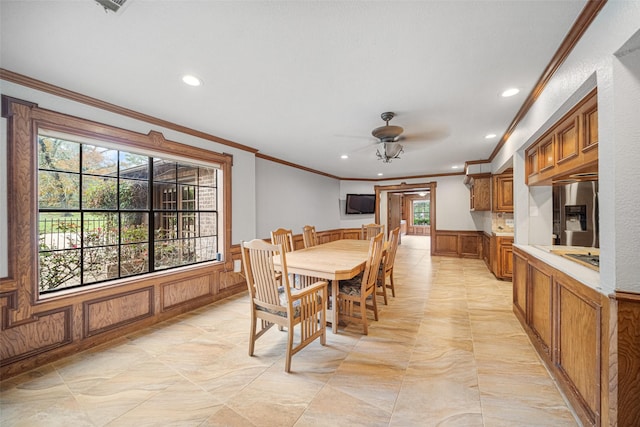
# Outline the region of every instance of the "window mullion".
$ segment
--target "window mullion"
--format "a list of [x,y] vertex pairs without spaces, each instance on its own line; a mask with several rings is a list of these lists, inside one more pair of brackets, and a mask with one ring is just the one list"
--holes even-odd
[[149,247],[148,252],[148,271],[151,272],[155,271],[155,242],[154,227],[155,219],[154,198],[155,194],[154,187],[154,161],[153,157],[149,157],[149,180],[148,178],[149,185],[148,226],[148,243]]

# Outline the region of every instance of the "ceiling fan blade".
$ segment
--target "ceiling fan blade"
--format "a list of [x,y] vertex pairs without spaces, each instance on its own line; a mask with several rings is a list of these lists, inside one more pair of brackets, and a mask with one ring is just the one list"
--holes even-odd
[[435,141],[442,140],[446,138],[450,135],[450,131],[448,127],[443,126],[441,127],[432,129],[424,132],[418,133],[412,133],[400,136],[398,142],[404,142],[419,143],[421,142],[425,143]]
[[342,134],[335,134],[332,136],[339,138],[357,139],[362,140],[372,140],[372,138],[371,136],[361,135],[356,135],[348,134],[350,135]]

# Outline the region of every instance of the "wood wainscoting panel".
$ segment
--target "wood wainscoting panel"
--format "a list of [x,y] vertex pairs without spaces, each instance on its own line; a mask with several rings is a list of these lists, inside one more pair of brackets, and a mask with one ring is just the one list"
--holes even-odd
[[89,337],[142,319],[148,317],[153,316],[154,312],[153,298],[155,289],[152,286],[123,293],[83,302],[84,326],[84,336]]
[[481,246],[481,235],[477,233],[468,234],[464,233],[459,235],[458,241],[459,243],[458,256],[466,258],[480,258]]
[[513,284],[513,296],[514,312],[520,319],[522,321],[526,322],[527,316],[527,291],[528,269],[528,260],[519,253],[514,251]]
[[601,322],[602,308],[599,303],[599,295],[589,295],[584,286],[576,285],[558,278],[556,282],[558,309],[558,328],[556,365],[569,382],[577,391],[582,404],[594,426],[600,424],[600,401],[601,397],[600,382],[600,374],[602,358],[601,353]]
[[72,340],[71,307],[67,306],[52,311],[35,314],[32,320],[13,325],[4,329],[0,335],[0,366],[9,365],[16,362],[54,349],[69,344]]
[[482,259],[482,238],[483,232],[474,231],[440,230],[435,230],[432,241],[434,245],[433,255],[442,256],[447,256]]
[[542,346],[542,350],[551,357],[552,339],[552,275],[539,269],[535,265],[530,265],[530,291],[529,295],[530,299],[528,308],[530,325]]
[[618,305],[617,325],[618,329],[618,372],[617,415],[618,427],[628,427],[637,426],[640,419],[640,294],[636,294],[624,292],[616,292],[616,298]]
[[436,231],[435,242],[435,254],[441,256],[458,256],[458,234],[455,232],[450,232]]
[[324,233],[320,233],[318,236],[320,243],[324,243],[336,240],[343,239],[351,239],[356,240],[360,239],[361,235],[361,229],[348,229],[350,230],[345,230],[341,233],[339,235],[335,233],[330,234],[327,238]]
[[197,276],[187,277],[181,280],[168,282],[161,284],[161,311],[166,311],[188,302],[213,294],[211,283],[211,274],[206,274]]

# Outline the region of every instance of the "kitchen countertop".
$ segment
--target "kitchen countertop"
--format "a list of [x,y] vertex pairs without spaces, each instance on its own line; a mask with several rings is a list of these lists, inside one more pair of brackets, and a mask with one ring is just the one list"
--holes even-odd
[[585,253],[590,252],[593,254],[599,254],[599,248],[591,248],[571,246],[559,246],[553,245],[547,246],[537,245],[536,246],[515,244],[514,246],[539,259],[551,266],[597,291],[602,292],[600,284],[600,272],[561,255],[564,253]]
[[503,231],[499,232],[495,232],[495,231],[491,233],[493,236],[504,237],[513,237],[514,235],[514,233],[512,232],[505,232]]

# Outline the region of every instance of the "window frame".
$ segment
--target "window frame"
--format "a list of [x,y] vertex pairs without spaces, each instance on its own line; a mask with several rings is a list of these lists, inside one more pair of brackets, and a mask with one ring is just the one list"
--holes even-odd
[[[222,172],[219,165],[170,158],[160,153],[138,154],[123,146],[111,146],[100,141],[76,141],[73,135],[59,135],[41,127],[38,131],[38,183],[50,173],[67,175],[73,179],[53,180],[56,184],[50,190],[52,194],[70,196],[75,203],[59,205],[57,196],[50,198],[54,205],[48,205],[49,197],[42,201],[43,190],[39,187],[39,228],[41,245],[39,249],[39,293],[45,294],[161,271],[217,260],[219,220],[217,199],[219,176]],[[95,179],[112,181],[116,197],[107,199],[108,205],[92,206],[86,198],[84,182]],[[121,222],[130,215],[135,215],[145,219],[141,225],[145,231],[145,240],[127,241],[124,237],[127,225]],[[133,182],[143,183],[143,203],[132,206],[122,200],[121,186]],[[154,249],[167,244],[182,254],[185,243],[193,252],[193,259],[186,259],[182,256],[164,265]],[[112,163],[107,170],[101,172],[88,169],[84,153],[103,152]],[[130,155],[136,156],[139,162],[131,170],[123,169],[122,161]],[[215,219],[210,234],[203,234],[203,218]],[[58,159],[55,154],[59,145],[68,154]],[[171,231],[172,238],[157,233],[158,227]],[[42,268],[54,276],[52,280],[43,281]],[[167,215],[179,219],[174,226],[167,226]],[[171,203],[167,205],[164,198],[156,199],[156,195],[171,195]],[[96,222],[107,235],[94,231]],[[117,228],[111,232],[106,232],[108,224]],[[214,244],[203,252],[203,243]],[[75,266],[71,270],[60,263]],[[71,162],[71,168],[64,167],[66,162]],[[207,193],[213,195],[212,199],[206,198]],[[94,218],[105,215],[102,221]],[[57,278],[61,272],[67,277]],[[44,264],[45,260],[58,260]],[[213,204],[202,205],[207,200]],[[101,257],[93,259],[92,253]]]
[[[431,208],[429,199],[425,197],[426,198],[417,198],[411,199],[411,226],[426,227],[430,227]],[[415,206],[418,203],[427,205],[427,209],[422,212],[426,214],[426,218],[429,220],[429,224],[415,224],[415,213],[416,215]]]
[[2,117],[11,118],[7,131],[8,199],[8,268],[11,277],[21,277],[20,283],[16,284],[24,293],[24,297],[33,303],[56,296],[74,295],[85,290],[101,289],[146,278],[152,275],[167,274],[168,270],[162,270],[69,289],[62,289],[58,292],[40,294],[38,267],[39,246],[38,219],[38,131],[43,128],[61,135],[73,135],[73,141],[83,142],[84,137],[88,143],[104,142],[120,149],[145,155],[187,161],[205,166],[215,165],[222,171],[218,188],[218,248],[222,261],[213,260],[174,268],[172,271],[201,267],[208,263],[223,263],[225,269],[233,270],[233,261],[231,255],[231,169],[234,158],[229,154],[215,152],[194,146],[165,139],[162,133],[155,131],[144,134],[40,108],[37,104],[2,95]]

